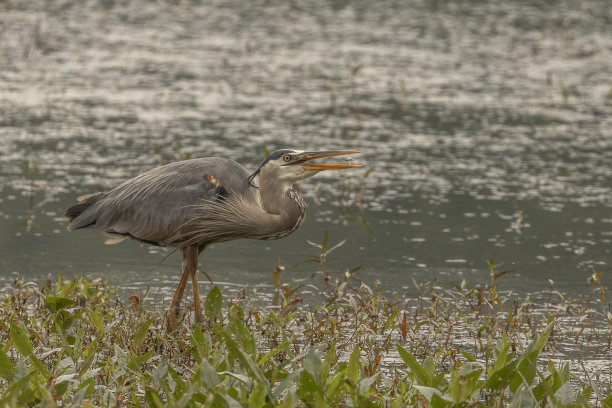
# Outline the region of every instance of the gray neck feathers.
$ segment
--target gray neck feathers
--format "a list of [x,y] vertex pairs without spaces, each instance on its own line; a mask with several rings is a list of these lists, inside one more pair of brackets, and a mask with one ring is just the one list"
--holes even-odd
[[169,245],[182,247],[197,243],[199,244],[226,241],[242,238],[247,238],[267,240],[278,239],[286,236],[297,229],[305,217],[306,204],[302,197],[293,189],[283,190],[272,183],[267,187],[265,182],[259,186],[259,204],[239,194],[231,194],[223,200],[204,201],[198,208],[198,215],[184,224],[176,233]]
[[260,177],[259,195],[263,209],[269,215],[265,221],[266,225],[262,226],[261,230],[266,232],[260,239],[278,239],[286,236],[298,228],[303,221],[305,216],[306,204],[302,197],[294,190],[286,187],[274,181],[273,177]]

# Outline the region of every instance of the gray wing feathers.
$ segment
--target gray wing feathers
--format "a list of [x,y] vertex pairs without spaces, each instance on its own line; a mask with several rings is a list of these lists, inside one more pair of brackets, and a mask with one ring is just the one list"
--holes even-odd
[[155,242],[164,245],[171,244],[183,233],[181,229],[191,219],[199,213],[198,206],[215,199],[217,188],[203,177],[208,175],[216,178],[230,195],[237,194],[248,200],[256,200],[256,190],[248,186],[247,180],[249,173],[240,165],[232,160],[221,158],[204,158],[178,162],[153,169],[125,182],[105,195],[90,206],[69,225],[69,229],[81,228],[93,224],[95,230],[101,232],[115,232],[121,234],[128,234],[138,239]]

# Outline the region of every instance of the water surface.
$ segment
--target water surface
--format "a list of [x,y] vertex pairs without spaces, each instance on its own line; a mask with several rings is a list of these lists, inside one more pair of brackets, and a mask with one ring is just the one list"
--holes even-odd
[[[265,292],[272,284],[272,272],[278,264],[298,264],[317,252],[306,240],[320,242],[326,230],[331,243],[348,240],[330,259],[330,267],[341,270],[362,265],[358,276],[402,295],[417,280],[439,279],[456,284],[467,278],[471,285],[488,278],[487,257],[514,271],[503,278],[504,288],[525,295],[548,288],[550,279],[563,291],[575,294],[588,293],[587,277],[610,266],[612,231],[612,48],[610,44],[611,11],[607,0],[588,0],[579,2],[489,4],[485,2],[250,2],[176,2],[169,4],[130,2],[5,2],[0,7],[0,279],[10,280],[16,273],[44,281],[49,274],[101,276],[129,292],[150,287],[162,297],[171,294],[178,280],[180,256],[133,242],[105,247],[102,237],[87,231],[67,232],[63,212],[81,194],[107,190],[128,178],[160,164],[189,157],[227,156],[254,170],[268,151],[279,148],[316,149],[351,148],[364,152],[352,158],[366,167],[341,173],[325,172],[299,186],[309,205],[307,220],[298,231],[281,241],[238,241],[210,246],[199,265],[228,288],[250,284]],[[307,263],[285,271],[287,279],[310,278],[317,266]],[[612,283],[611,272],[602,276],[608,288]]]

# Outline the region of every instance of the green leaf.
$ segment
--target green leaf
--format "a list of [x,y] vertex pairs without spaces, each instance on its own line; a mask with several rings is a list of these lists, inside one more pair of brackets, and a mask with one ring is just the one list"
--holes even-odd
[[560,404],[564,405],[568,405],[572,403],[574,399],[574,393],[570,382],[566,382],[555,392],[554,396]]
[[298,383],[298,387],[297,391],[300,398],[310,406],[311,405],[318,400],[323,400],[323,393],[321,387],[319,387],[311,373],[305,370],[302,370],[299,377]]
[[33,347],[28,335],[25,330],[11,322],[9,334],[12,342],[18,352],[25,357],[29,357],[33,352]]
[[303,363],[303,368],[311,374],[315,380],[317,385],[321,386],[321,372],[322,362],[320,358],[315,351],[311,348],[308,353]]
[[510,408],[532,408],[536,402],[532,394],[530,389],[525,384],[521,384],[513,395],[510,404]]
[[486,384],[488,387],[497,390],[499,390],[507,386],[512,381],[516,374],[516,370],[517,360],[513,360],[502,368],[490,374]]
[[206,343],[206,340],[200,327],[196,322],[194,330],[192,334],[192,343],[195,347],[194,356],[197,360],[201,360],[207,358],[209,352],[208,347]]
[[[15,398],[30,394],[25,390],[29,390],[30,380],[36,375],[36,371],[28,371],[25,375],[14,382],[5,390],[3,392],[1,396],[4,401],[10,401],[11,397]],[[11,406],[10,404],[6,406]]]
[[325,384],[330,374],[330,367],[337,363],[337,357],[335,347],[332,341],[331,346],[326,355],[322,363],[321,370],[321,384]]
[[213,328],[216,334],[224,339],[227,347],[230,351],[238,360],[251,376],[266,386],[268,394],[270,393],[269,386],[269,384],[260,368],[256,364],[249,355],[239,348],[237,343],[232,338],[222,327],[214,323]]
[[145,394],[145,398],[148,404],[152,407],[158,408],[162,408],[165,406],[163,401],[158,392],[151,388],[147,388]]
[[211,389],[215,388],[220,382],[219,377],[214,368],[208,361],[205,357],[201,362],[200,367],[200,381],[206,388]]
[[430,400],[432,408],[446,408],[451,406],[452,402],[447,400],[442,396],[436,393],[433,393]]
[[0,377],[4,378],[10,382],[14,377],[13,370],[15,366],[5,352],[0,347]]
[[414,356],[399,345],[397,347],[400,356],[414,375],[417,382],[417,384],[424,386],[431,386],[431,379],[428,375],[427,371],[419,364]]
[[426,386],[416,385],[415,384],[414,388],[429,401],[432,401],[433,396],[436,395],[441,398],[442,394],[439,390],[438,390],[434,388]]
[[250,384],[251,382],[251,378],[245,375],[235,373],[228,371],[221,371],[223,372],[218,372],[218,375],[223,376],[228,376],[233,378],[245,384]]
[[282,343],[273,349],[268,352],[268,353],[258,360],[257,365],[261,366],[268,362],[271,358],[282,351],[286,349],[292,344],[294,343],[295,339],[293,337],[286,340]]
[[510,351],[510,344],[508,340],[506,332],[504,331],[501,338],[498,342],[494,349],[495,357],[496,358],[491,371],[501,370],[500,369],[505,366],[507,361],[510,356],[509,349]]
[[279,384],[275,387],[272,393],[272,397],[276,399],[281,397],[286,389],[294,385],[302,370],[298,369],[293,371]]
[[393,323],[395,323],[397,317],[400,312],[399,307],[398,309],[394,309],[387,319],[383,327],[383,332],[387,330]]
[[19,353],[25,357],[29,358],[32,364],[45,379],[49,378],[51,376],[50,372],[46,369],[42,363],[34,354],[32,344],[25,330],[21,327],[11,323],[9,333],[9,335],[13,344]]
[[329,406],[336,406],[340,404],[346,397],[347,393],[351,392],[351,388],[345,380],[345,369],[341,369],[333,376],[331,380],[326,383],[326,387],[325,394]]
[[248,400],[248,404],[249,408],[260,408],[264,406],[266,401],[266,390],[263,384],[259,383],[256,388],[250,393]]
[[527,355],[523,356],[518,360],[517,373],[514,377],[510,384],[510,391],[515,392],[520,385],[523,384],[529,387],[531,386],[536,375],[536,368],[538,352],[535,351]]
[[63,309],[67,307],[76,305],[76,303],[71,299],[63,297],[57,297],[49,296],[44,299],[47,305],[52,311],[56,312]]
[[366,397],[367,397],[368,393],[371,389],[371,387],[376,381],[378,379],[379,373],[377,373],[361,380],[358,385],[358,391],[359,395]]
[[221,317],[222,309],[222,295],[220,290],[218,286],[215,286],[208,294],[206,298],[205,307],[205,313],[206,317],[214,321],[218,321]]
[[360,363],[360,349],[357,345],[350,356],[348,365],[346,369],[346,377],[350,380],[352,384],[356,385],[358,383],[360,372],[359,361]]
[[142,345],[144,341],[149,328],[153,321],[154,320],[150,319],[141,324],[135,333],[132,340],[132,344],[134,349],[136,350]]
[[104,331],[104,324],[102,320],[98,314],[93,310],[91,310],[88,315],[89,315],[89,320],[92,325],[97,331],[102,332]]

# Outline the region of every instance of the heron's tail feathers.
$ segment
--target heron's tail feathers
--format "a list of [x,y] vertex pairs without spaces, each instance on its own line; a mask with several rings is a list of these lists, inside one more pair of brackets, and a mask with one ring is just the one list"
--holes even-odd
[[68,208],[64,216],[68,218],[70,223],[66,229],[71,230],[87,227],[96,222],[93,220],[89,220],[90,217],[83,217],[79,218],[89,207],[101,199],[106,194],[102,193],[95,193],[93,194],[85,195],[77,198],[78,204],[72,206]]

